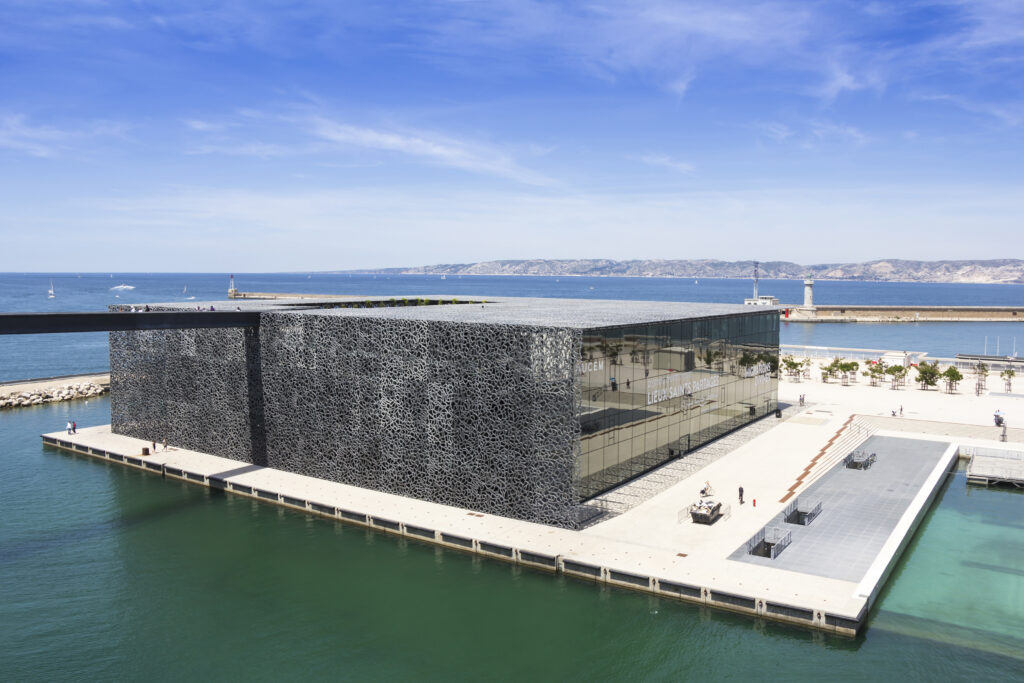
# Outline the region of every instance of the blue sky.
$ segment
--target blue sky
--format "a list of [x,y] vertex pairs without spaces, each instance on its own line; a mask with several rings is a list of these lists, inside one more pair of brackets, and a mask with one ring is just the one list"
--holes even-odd
[[1019,258],[1024,209],[1024,4],[1018,0],[851,2],[612,1],[258,2],[4,0],[0,16],[0,270],[274,271],[343,269],[521,258],[712,258],[840,262],[887,258]]

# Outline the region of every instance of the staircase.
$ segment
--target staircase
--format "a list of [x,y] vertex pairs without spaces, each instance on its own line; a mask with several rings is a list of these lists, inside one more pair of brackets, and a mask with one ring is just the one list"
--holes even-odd
[[849,454],[878,431],[878,427],[869,423],[860,416],[853,415],[847,420],[803,470],[779,502],[784,503],[790,500],[800,488],[810,485],[824,474],[829,471]]

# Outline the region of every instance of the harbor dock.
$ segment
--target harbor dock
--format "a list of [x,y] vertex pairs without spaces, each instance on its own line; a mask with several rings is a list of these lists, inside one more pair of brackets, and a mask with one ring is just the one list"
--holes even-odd
[[1018,488],[1024,488],[1024,450],[1008,450],[985,448],[975,448],[970,451],[970,458],[967,469],[968,483],[983,485],[1009,485]]
[[[168,451],[145,441],[111,433],[108,426],[90,427],[73,436],[60,432],[43,435],[44,442],[57,448],[334,520],[540,570],[850,636],[862,629],[887,577],[944,483],[956,457],[980,448],[1000,449],[995,428],[981,428],[991,409],[986,398],[967,416],[955,397],[935,392],[900,391],[909,419],[892,418],[877,403],[893,394],[881,388],[781,383],[780,398],[793,406],[771,428],[694,472],[615,514],[605,513],[580,531],[568,530],[345,485],[169,446]],[[726,513],[712,525],[695,524],[686,512],[708,480]],[[790,542],[773,558],[750,552],[752,545],[762,548],[769,529],[790,532]],[[845,459],[859,449],[877,453],[877,460],[867,469],[848,468]],[[814,507],[821,502],[820,512],[809,525],[792,525],[785,520]],[[795,409],[797,393],[811,393],[807,407]],[[746,499],[742,506],[735,495],[739,485],[745,487]],[[959,434],[953,414],[968,420]],[[929,433],[934,424],[946,433]]]

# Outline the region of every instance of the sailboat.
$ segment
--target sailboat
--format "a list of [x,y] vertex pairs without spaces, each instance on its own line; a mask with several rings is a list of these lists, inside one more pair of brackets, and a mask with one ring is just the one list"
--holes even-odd
[[51,279],[50,286],[48,292],[48,298],[52,299],[55,298],[53,283]]

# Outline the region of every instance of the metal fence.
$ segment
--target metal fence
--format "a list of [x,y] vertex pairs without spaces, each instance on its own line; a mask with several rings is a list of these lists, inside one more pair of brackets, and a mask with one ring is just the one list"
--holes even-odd
[[776,559],[791,542],[792,535],[790,531],[777,527],[764,527],[747,541],[746,546],[748,554]]

